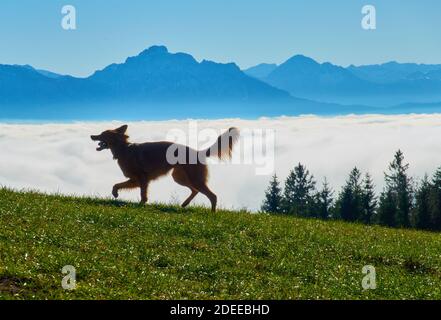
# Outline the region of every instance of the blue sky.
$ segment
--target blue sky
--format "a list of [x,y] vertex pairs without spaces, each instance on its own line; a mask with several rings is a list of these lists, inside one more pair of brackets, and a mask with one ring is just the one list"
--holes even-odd
[[[236,62],[240,67],[245,68],[262,62],[281,63],[292,55],[300,53],[314,58],[319,61],[330,61],[339,65],[379,63],[394,60],[405,62],[441,63],[441,1],[436,0],[223,0],[59,0],[0,0],[0,64],[28,64],[60,73],[85,76],[111,63],[124,61],[126,57],[135,55],[153,44],[164,44],[173,52],[179,51],[191,53],[196,59],[206,59],[222,62]],[[361,8],[367,4],[375,5],[377,12],[377,31],[366,31],[361,28]],[[61,28],[61,7],[68,4],[77,7],[77,30],[67,31]]]

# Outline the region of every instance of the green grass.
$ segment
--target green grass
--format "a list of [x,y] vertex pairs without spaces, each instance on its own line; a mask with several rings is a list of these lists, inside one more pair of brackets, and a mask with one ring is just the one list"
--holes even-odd
[[[441,299],[441,234],[409,230],[400,230],[338,222],[223,211],[213,214],[203,208],[181,209],[173,206],[153,205],[142,207],[135,204],[94,199],[44,195],[35,193],[21,193],[0,188],[0,298],[7,299],[420,299]],[[71,292],[61,288],[62,267],[66,265],[73,265],[77,271],[77,288]],[[377,289],[364,291],[361,286],[362,267],[369,264],[375,266],[377,274]]]

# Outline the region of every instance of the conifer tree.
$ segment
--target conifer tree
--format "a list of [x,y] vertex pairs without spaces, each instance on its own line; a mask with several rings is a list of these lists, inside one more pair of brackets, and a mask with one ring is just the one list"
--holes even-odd
[[283,206],[283,213],[307,217],[314,215],[314,207],[315,205],[314,200],[315,184],[314,177],[309,172],[306,167],[299,163],[290,173],[285,182]]
[[441,166],[436,171],[432,179],[432,188],[430,198],[431,223],[431,229],[436,230],[441,230]]
[[392,191],[392,190],[385,189],[381,194],[379,204],[378,214],[379,212],[378,222],[383,225],[387,226],[392,227],[396,226],[396,220],[395,218],[397,214],[396,198]]
[[416,216],[416,227],[420,229],[431,229],[430,201],[430,196],[432,188],[426,173],[416,193],[416,206],[415,210]]
[[265,199],[262,205],[261,210],[265,212],[272,213],[281,213],[282,211],[282,200],[283,200],[281,187],[276,174],[274,174],[270,182],[270,184],[265,194]]
[[350,173],[345,185],[342,189],[337,202],[337,209],[341,218],[346,221],[355,221],[360,219],[363,213],[362,200],[362,191],[360,179],[362,174],[356,166]]
[[374,216],[376,212],[377,206],[377,198],[375,195],[375,187],[372,179],[369,173],[366,173],[362,183],[362,202],[363,210],[362,214],[361,221],[367,224],[370,224],[374,222]]
[[413,193],[412,182],[407,173],[410,164],[404,163],[404,156],[401,150],[398,150],[389,166],[389,172],[385,174],[386,188],[387,192],[392,194],[396,208],[396,212],[394,220],[394,225],[401,227],[410,227],[410,216],[413,200]]
[[321,218],[322,219],[327,219],[331,218],[331,211],[333,203],[333,196],[334,192],[331,188],[326,178],[325,176],[321,190],[317,193],[317,202],[316,200],[317,206],[317,217]]

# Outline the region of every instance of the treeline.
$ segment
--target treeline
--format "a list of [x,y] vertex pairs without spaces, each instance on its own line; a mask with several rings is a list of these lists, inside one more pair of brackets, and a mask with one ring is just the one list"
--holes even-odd
[[409,164],[405,163],[403,153],[398,150],[384,175],[385,185],[383,190],[379,196],[376,195],[374,183],[368,172],[364,174],[356,167],[351,170],[345,184],[337,195],[333,190],[325,178],[323,183],[318,189],[313,175],[302,164],[298,164],[288,175],[282,188],[277,176],[273,176],[265,195],[261,210],[269,213],[291,215],[324,219],[337,219],[368,224],[379,224],[392,227],[414,228],[437,231],[441,231],[441,167],[436,170],[432,177],[425,175],[418,184],[408,175]]

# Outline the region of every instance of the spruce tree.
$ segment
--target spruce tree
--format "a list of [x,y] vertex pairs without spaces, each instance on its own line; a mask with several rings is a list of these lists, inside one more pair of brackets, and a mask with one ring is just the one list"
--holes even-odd
[[404,156],[401,150],[398,150],[389,166],[389,172],[385,174],[386,188],[387,192],[391,192],[395,201],[396,211],[394,225],[401,227],[410,227],[410,215],[413,201],[412,196],[413,198],[412,182],[407,173],[410,164],[404,163]]
[[317,202],[317,217],[321,218],[322,219],[327,219],[331,218],[331,211],[333,203],[333,196],[334,192],[329,185],[328,181],[327,180],[325,176],[322,187],[322,189],[318,192],[316,197],[317,199],[316,204]]
[[265,212],[272,213],[281,213],[282,211],[282,191],[276,174],[274,174],[271,181],[269,186],[265,193],[265,199],[262,205],[261,210]]
[[314,177],[309,172],[306,167],[299,163],[290,173],[285,182],[283,206],[283,213],[307,217],[314,215],[314,198],[315,184]]
[[376,212],[377,206],[377,198],[375,194],[375,187],[372,179],[369,173],[366,173],[362,183],[362,202],[363,210],[362,214],[361,221],[367,224],[370,224],[374,222],[374,216]]
[[363,211],[362,191],[360,179],[362,174],[356,166],[350,173],[348,179],[343,187],[338,199],[337,204],[337,209],[339,213],[340,218],[346,221],[354,221],[358,220],[362,217]]
[[425,175],[416,193],[416,206],[415,211],[416,219],[416,227],[420,229],[431,229],[430,201],[430,196],[432,188],[427,175]]
[[432,188],[430,198],[431,223],[431,229],[436,230],[441,230],[441,166],[436,171],[432,179]]
[[385,189],[381,194],[379,203],[378,216],[378,222],[382,225],[392,227],[396,227],[396,217],[397,213],[396,198],[392,191],[392,190]]

